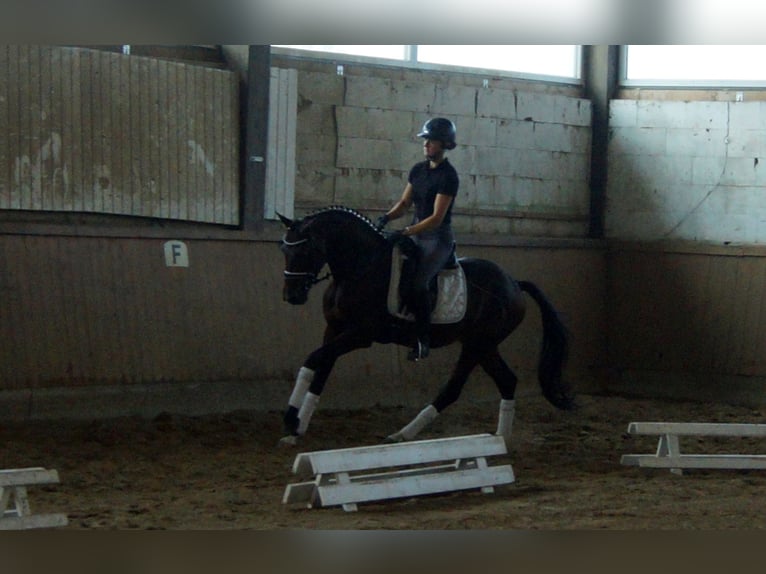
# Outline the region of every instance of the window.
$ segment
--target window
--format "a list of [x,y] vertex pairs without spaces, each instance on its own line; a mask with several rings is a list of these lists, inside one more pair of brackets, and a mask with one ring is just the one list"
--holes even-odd
[[447,66],[506,72],[516,75],[533,76],[558,79],[564,81],[579,80],[581,76],[580,69],[580,46],[570,45],[276,45],[277,48],[288,48],[328,54],[340,54],[377,59],[398,60],[414,66]]
[[576,78],[580,78],[579,61],[579,51],[576,46],[568,45],[422,45],[417,48],[418,61],[432,63],[517,72],[527,74]]
[[766,57],[766,45],[629,45],[623,49],[623,85],[696,86],[766,86],[766,72],[763,67],[763,62]]
[[278,47],[299,49],[308,51],[352,55],[400,60],[406,58],[406,50],[404,45],[279,45]]

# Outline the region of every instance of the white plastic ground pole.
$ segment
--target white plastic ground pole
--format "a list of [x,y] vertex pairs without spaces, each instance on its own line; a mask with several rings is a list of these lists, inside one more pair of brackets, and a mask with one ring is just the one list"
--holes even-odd
[[65,526],[69,523],[66,514],[33,514],[28,497],[27,488],[36,485],[54,484],[59,483],[59,477],[56,470],[49,470],[39,467],[29,468],[0,470],[0,530],[16,530],[38,528],[49,528]]
[[766,469],[766,454],[681,454],[680,437],[687,436],[748,437],[766,437],[766,424],[674,422],[631,422],[628,427],[628,433],[634,435],[654,435],[659,437],[657,451],[653,454],[626,454],[621,457],[621,464],[651,468],[666,468],[677,474],[682,474],[683,469]]
[[282,503],[313,508],[341,505],[347,511],[355,511],[360,503],[479,488],[486,493],[495,492],[493,487],[513,483],[515,478],[510,464],[490,466],[486,458],[508,454],[503,437],[487,434],[447,438],[303,453],[297,455],[293,465],[293,474],[312,480],[287,485]]

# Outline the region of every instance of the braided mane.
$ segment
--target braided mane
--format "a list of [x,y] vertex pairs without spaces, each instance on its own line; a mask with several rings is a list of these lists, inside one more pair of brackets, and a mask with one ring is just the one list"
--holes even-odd
[[311,218],[326,213],[344,213],[355,217],[368,226],[380,237],[384,237],[382,231],[377,228],[371,219],[354,209],[340,205],[331,205],[317,210],[307,215],[305,219]]

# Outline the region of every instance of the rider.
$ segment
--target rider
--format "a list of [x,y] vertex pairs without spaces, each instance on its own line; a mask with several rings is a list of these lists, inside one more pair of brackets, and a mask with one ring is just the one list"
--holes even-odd
[[456,129],[453,121],[439,116],[427,121],[417,136],[424,139],[423,147],[426,160],[415,164],[409,172],[408,182],[400,199],[388,212],[379,218],[377,223],[379,228],[400,217],[414,204],[415,212],[411,223],[400,232],[404,236],[411,237],[420,249],[419,265],[413,280],[412,302],[417,340],[407,359],[417,360],[427,357],[430,349],[430,305],[428,287],[430,280],[438,274],[452,254],[454,239],[451,223],[452,206],[459,187],[459,178],[455,169],[445,156],[445,151],[456,148]]

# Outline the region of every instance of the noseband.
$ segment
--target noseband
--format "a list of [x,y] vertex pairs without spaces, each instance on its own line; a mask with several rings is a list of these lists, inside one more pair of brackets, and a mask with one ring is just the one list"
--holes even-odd
[[318,278],[316,273],[310,272],[291,272],[284,269],[283,273],[285,277],[306,277],[311,279],[307,283],[307,289],[331,277],[331,273],[329,271],[324,275]]

